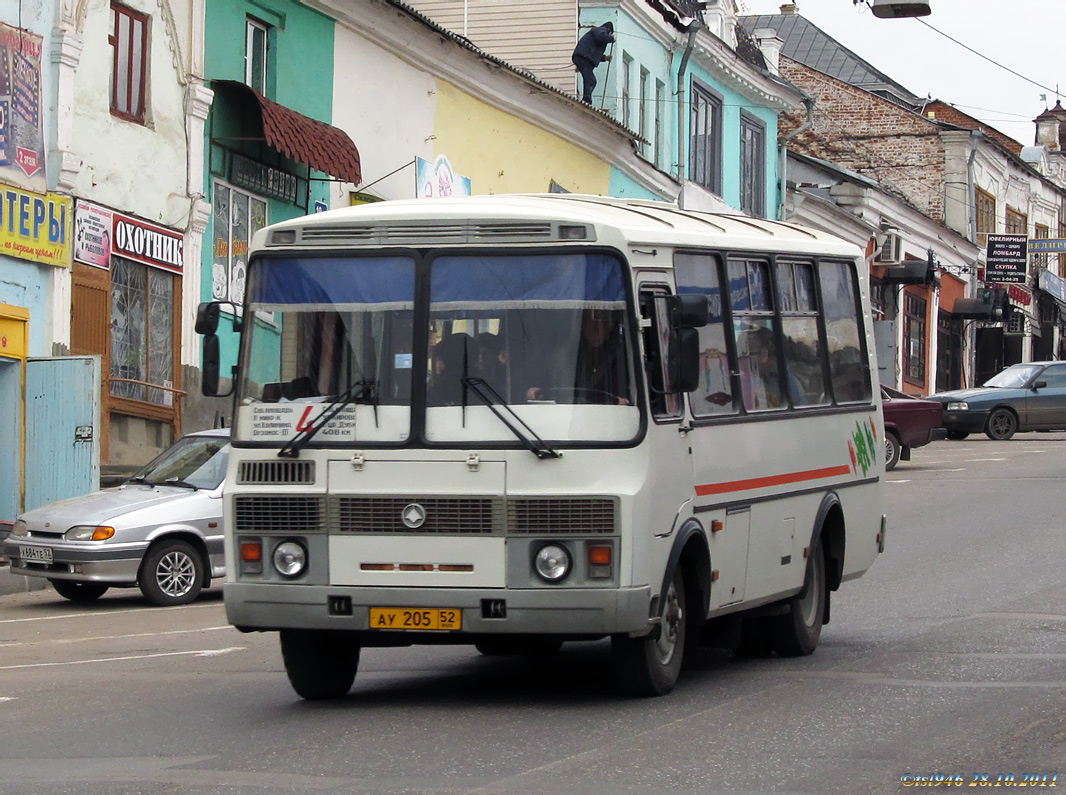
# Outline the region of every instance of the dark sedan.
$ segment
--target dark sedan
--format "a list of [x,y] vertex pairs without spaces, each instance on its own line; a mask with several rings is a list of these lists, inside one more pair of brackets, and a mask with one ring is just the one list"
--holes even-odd
[[885,431],[885,462],[886,470],[892,470],[900,459],[909,460],[911,448],[926,445],[935,438],[940,427],[943,410],[943,405],[936,401],[916,398],[882,385],[881,389]]
[[934,394],[930,399],[944,403],[943,425],[947,430],[947,438],[955,440],[965,439],[970,433],[984,432],[992,440],[1007,440],[1019,431],[1050,430],[1066,430],[1066,362],[1047,361],[1017,364],[1008,367],[986,382],[982,387]]

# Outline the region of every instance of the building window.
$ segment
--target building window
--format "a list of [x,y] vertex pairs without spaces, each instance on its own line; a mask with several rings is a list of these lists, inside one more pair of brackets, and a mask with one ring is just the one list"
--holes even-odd
[[1006,211],[1006,233],[1011,234],[1028,234],[1028,220],[1026,215],[1008,207]]
[[917,296],[907,293],[905,297],[904,334],[905,356],[905,379],[917,385],[924,386],[926,377],[926,316],[927,304],[926,300]]
[[217,181],[213,185],[213,241],[212,299],[218,301],[230,301],[239,306],[243,303],[248,248],[252,235],[266,225],[267,203],[264,199]]
[[[1066,239],[1066,203],[1065,201],[1060,209],[1060,217],[1058,237],[1061,239]],[[1058,255],[1059,267],[1058,275],[1062,276],[1066,275],[1066,253],[1061,253]]]
[[754,116],[741,111],[741,209],[756,217],[764,217],[766,209],[766,134],[765,125]]
[[994,197],[989,193],[979,188],[975,188],[975,206],[977,241],[980,246],[987,246],[987,234],[995,234],[996,214],[996,202]]
[[621,119],[623,126],[630,129],[631,115],[630,101],[631,95],[631,76],[633,64],[632,58],[627,54],[623,52],[622,78]]
[[647,69],[641,67],[639,73],[639,84],[638,89],[639,93],[638,108],[639,117],[637,131],[639,135],[645,142],[641,144],[643,154],[648,157],[649,146],[646,142],[648,138],[647,131],[648,104],[649,94],[649,85],[650,75]]
[[665,85],[662,81],[656,80],[656,86],[654,120],[654,154],[653,152],[654,164],[658,167],[662,168],[663,132],[663,117],[665,110]]
[[[178,303],[175,299],[176,275],[114,255],[111,260],[111,326],[110,391],[111,396],[164,406],[173,406],[175,328],[174,315]],[[153,384],[163,388],[151,388]]]
[[145,116],[146,72],[148,45],[148,17],[117,3],[111,3],[110,30],[108,39],[112,56],[112,68],[110,94],[110,111],[112,115],[143,124]]
[[693,80],[690,121],[690,156],[689,179],[710,191],[720,195],[722,191],[721,180],[722,136],[722,118],[723,98],[707,88]]
[[245,69],[245,83],[263,95],[267,94],[267,62],[269,27],[264,23],[250,17],[247,19],[246,38]]
[[[1048,266],[1048,255],[1043,253],[1039,253],[1032,256],[1032,264],[1036,272]],[[1049,226],[1041,224],[1035,224],[1034,229],[1034,239],[1048,239],[1050,236],[1050,230]]]
[[871,276],[870,281],[870,299],[872,316],[875,321],[884,320],[886,314],[885,287],[884,283],[881,279]]

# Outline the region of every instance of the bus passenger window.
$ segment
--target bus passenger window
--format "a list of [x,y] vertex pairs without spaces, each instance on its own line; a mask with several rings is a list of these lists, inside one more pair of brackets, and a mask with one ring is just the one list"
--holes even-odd
[[872,396],[868,365],[864,355],[859,319],[859,305],[854,275],[848,263],[822,261],[819,266],[819,271],[828,344],[830,376],[834,395],[837,402],[869,401]]
[[781,371],[777,337],[773,325],[773,306],[768,262],[761,260],[732,260],[728,262],[729,286],[743,405],[748,412],[787,408],[789,404],[782,386],[785,380]]
[[780,299],[785,362],[790,401],[794,407],[825,405],[828,401],[828,392],[825,381],[823,346],[818,327],[814,282],[813,263],[794,263],[779,260],[777,264],[778,294]]
[[718,258],[712,255],[679,252],[675,256],[675,276],[679,294],[689,293],[704,294],[708,300],[708,324],[698,329],[700,344],[700,386],[690,396],[691,409],[694,416],[701,417],[736,414],[737,410],[730,357],[724,320],[722,295]]

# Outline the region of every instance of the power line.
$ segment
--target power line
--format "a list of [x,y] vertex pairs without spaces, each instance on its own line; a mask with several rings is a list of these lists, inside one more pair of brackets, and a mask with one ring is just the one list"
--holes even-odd
[[1059,94],[1058,90],[1041,84],[998,62],[938,29],[918,17],[917,21],[923,25],[990,63],[1038,87],[1054,93]]

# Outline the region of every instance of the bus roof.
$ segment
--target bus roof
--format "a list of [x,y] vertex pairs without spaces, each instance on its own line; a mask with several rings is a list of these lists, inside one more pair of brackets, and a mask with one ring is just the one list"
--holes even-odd
[[[305,216],[268,227],[264,233],[288,229],[301,230],[300,243],[307,245],[458,244],[523,242],[528,243],[575,242],[573,238],[553,238],[554,224],[588,224],[616,229],[629,245],[706,246],[738,250],[797,252],[852,257],[863,256],[860,248],[827,233],[793,224],[742,215],[685,210],[673,203],[576,194],[515,194],[384,201]],[[386,227],[392,230],[387,234],[377,234]]]

